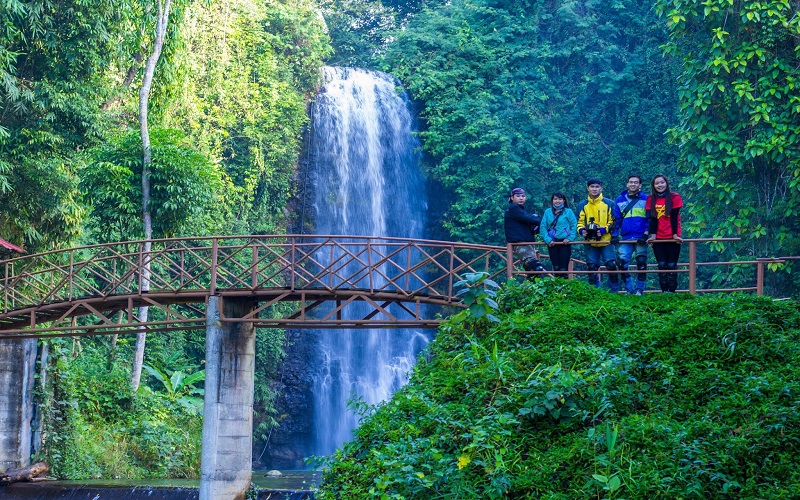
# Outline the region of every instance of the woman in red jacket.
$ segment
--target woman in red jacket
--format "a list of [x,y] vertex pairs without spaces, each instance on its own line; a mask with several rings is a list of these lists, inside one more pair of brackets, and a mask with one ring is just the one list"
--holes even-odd
[[656,240],[672,240],[667,242],[659,242],[653,245],[653,252],[656,258],[658,269],[665,272],[658,273],[660,287],[663,292],[674,293],[677,288],[677,265],[680,253],[682,239],[681,235],[680,210],[682,206],[682,199],[680,195],[671,191],[668,180],[663,174],[658,174],[651,181],[651,194],[646,203],[649,221],[649,231],[648,243],[652,243]]

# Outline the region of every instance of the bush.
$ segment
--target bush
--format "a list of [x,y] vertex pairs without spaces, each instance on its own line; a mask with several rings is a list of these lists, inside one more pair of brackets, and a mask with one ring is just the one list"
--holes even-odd
[[[85,339],[81,341],[50,340],[54,367],[51,371],[52,397],[40,396],[44,427],[41,457],[50,462],[53,476],[68,479],[127,478],[134,479],[153,477],[199,477],[202,428],[202,414],[183,406],[170,394],[151,390],[145,386],[135,396],[130,393],[130,365],[111,356],[104,339]],[[118,350],[128,347],[121,341]]]
[[793,498],[800,495],[800,477],[792,465],[798,461],[800,370],[795,364],[800,352],[800,305],[744,295],[725,296],[653,295],[642,298],[606,294],[577,281],[547,280],[504,287],[498,295],[500,322],[466,326],[452,322],[444,323],[426,358],[420,359],[408,386],[365,418],[354,439],[335,453],[325,471],[319,498],[502,498],[715,498],[746,497]]

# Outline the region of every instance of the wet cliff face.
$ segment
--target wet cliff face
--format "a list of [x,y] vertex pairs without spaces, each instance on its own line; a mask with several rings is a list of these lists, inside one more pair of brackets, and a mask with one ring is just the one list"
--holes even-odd
[[[360,235],[423,238],[424,218],[427,204],[420,164],[419,144],[413,133],[413,121],[407,99],[399,93],[392,78],[382,73],[348,68],[325,68],[325,84],[313,106],[308,161],[310,181],[305,195],[313,200],[314,233],[326,235]],[[354,331],[330,330],[317,331],[303,330],[292,334],[280,385],[281,426],[273,432],[262,462],[270,468],[301,466],[303,456],[329,454],[351,436],[359,418],[348,406],[348,401],[355,398],[372,405],[384,400],[405,383],[417,354],[429,341],[428,335],[417,331],[362,330]],[[393,269],[385,269],[386,276],[392,276]],[[320,262],[332,257],[319,255]]]
[[314,359],[317,348],[316,339],[305,330],[287,330],[287,339],[286,356],[281,368],[280,377],[274,388],[278,394],[275,404],[278,409],[280,425],[271,431],[268,444],[256,438],[254,445],[254,469],[270,469],[289,470],[306,468],[304,458],[313,454],[313,423],[312,419],[313,403],[313,376],[307,365]]

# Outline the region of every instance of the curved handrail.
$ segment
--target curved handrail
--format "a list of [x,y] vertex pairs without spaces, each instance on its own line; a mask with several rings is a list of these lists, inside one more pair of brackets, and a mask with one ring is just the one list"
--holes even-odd
[[[506,247],[401,238],[340,235],[238,235],[221,237],[175,238],[151,240],[151,251],[145,253],[143,240],[86,246],[19,257],[2,262],[0,305],[0,331],[22,333],[27,330],[41,332],[77,329],[64,323],[77,317],[94,315],[102,327],[121,326],[108,319],[112,312],[128,311],[127,325],[133,325],[131,310],[147,304],[163,308],[177,304],[204,303],[209,295],[248,296],[258,300],[315,301],[357,300],[374,302],[374,309],[384,316],[392,316],[384,304],[375,302],[452,305],[458,303],[452,286],[466,273],[483,271],[499,277],[506,268]],[[416,323],[425,322],[418,311],[413,314]],[[387,322],[400,324],[401,320],[393,318]],[[151,273],[143,272],[148,265]]]
[[[295,327],[434,327],[440,322],[421,310],[424,304],[460,306],[453,285],[468,273],[485,272],[498,281],[537,273],[516,270],[512,244],[501,246],[403,238],[350,235],[242,235],[160,239],[150,240],[151,251],[145,252],[145,241],[98,244],[17,257],[0,263],[0,338],[49,334],[67,335],[80,330],[86,333],[115,333],[147,329],[164,331],[202,327],[205,303],[210,295],[249,299],[261,303],[253,316],[226,319],[222,321],[250,321],[260,326]],[[697,263],[695,256],[695,243],[735,240],[739,238],[687,238],[690,262],[676,272],[689,274],[689,293],[718,290],[696,290],[696,272],[701,266],[726,263]],[[284,318],[270,318],[267,310],[278,302],[297,302],[297,310]],[[744,288],[762,294],[765,264],[795,257],[782,257],[778,259],[757,259],[756,287]],[[162,311],[145,324],[138,324],[133,309],[147,305]],[[348,315],[348,307],[356,302],[369,304],[369,312]],[[306,314],[326,302],[336,304],[332,312]],[[570,268],[566,275],[583,273]],[[599,271],[606,274],[624,271]],[[524,244],[543,245],[540,241]]]

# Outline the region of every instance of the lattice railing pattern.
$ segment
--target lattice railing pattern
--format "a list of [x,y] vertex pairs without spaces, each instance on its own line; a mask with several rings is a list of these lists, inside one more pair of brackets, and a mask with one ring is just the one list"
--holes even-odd
[[[496,279],[504,279],[508,269],[507,248],[436,241],[350,236],[287,235],[283,236],[243,236],[153,240],[150,253],[143,252],[143,242],[127,242],[83,247],[28,256],[2,262],[2,291],[0,295],[0,330],[19,331],[25,326],[38,331],[67,331],[75,327],[75,318],[91,314],[98,329],[122,325],[111,317],[113,312],[124,311],[126,326],[139,327],[133,317],[133,308],[146,305],[163,310],[160,329],[198,323],[200,315],[177,314],[171,304],[204,303],[209,294],[251,296],[268,300],[279,292],[280,300],[304,300],[307,294],[316,301],[376,297],[389,302],[450,304],[457,302],[453,285],[467,273],[483,271]],[[144,267],[150,264],[149,291],[143,293]],[[376,303],[376,309],[385,314],[383,307]]]

